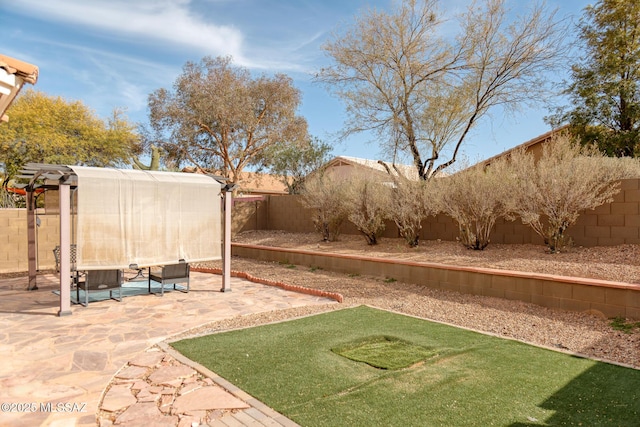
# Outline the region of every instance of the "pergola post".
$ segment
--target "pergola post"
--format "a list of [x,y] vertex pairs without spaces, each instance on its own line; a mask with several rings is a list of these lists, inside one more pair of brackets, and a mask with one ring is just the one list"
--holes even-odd
[[223,189],[224,191],[224,231],[223,233],[224,237],[223,248],[222,279],[222,285],[221,292],[227,292],[231,291],[230,283],[231,281],[231,221],[232,197],[233,191],[228,186]]
[[33,189],[29,189],[26,194],[27,210],[27,236],[28,244],[27,248],[28,254],[28,264],[29,280],[27,290],[37,290],[37,258],[36,251],[37,253],[36,238],[36,215],[35,197]]
[[71,221],[70,192],[70,184],[62,181],[66,178],[62,178],[59,186],[60,224],[60,308],[57,316],[71,315],[70,302],[71,258],[71,243],[70,239]]

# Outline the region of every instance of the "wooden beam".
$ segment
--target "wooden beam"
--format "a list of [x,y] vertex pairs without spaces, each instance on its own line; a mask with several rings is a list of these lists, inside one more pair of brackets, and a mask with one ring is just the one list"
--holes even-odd
[[223,246],[222,285],[221,292],[227,292],[231,291],[230,284],[231,280],[231,215],[233,193],[232,191],[225,191],[224,196],[224,233],[223,231],[224,241]]
[[71,231],[70,186],[68,183],[61,182],[59,189],[60,213],[59,212],[60,222],[60,308],[57,316],[63,316],[72,314],[70,307],[70,291],[71,269]]
[[36,216],[35,195],[33,191],[27,191],[27,222],[28,264],[29,280],[27,290],[37,290],[37,264],[36,253],[37,249],[36,242]]

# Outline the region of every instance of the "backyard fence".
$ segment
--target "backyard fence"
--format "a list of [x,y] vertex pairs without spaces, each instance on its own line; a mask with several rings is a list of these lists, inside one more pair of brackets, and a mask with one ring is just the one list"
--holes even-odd
[[[0,273],[28,271],[28,251],[27,228],[27,218],[26,209],[0,209],[0,254]],[[59,214],[43,215],[45,210],[38,210],[38,221],[40,225],[36,227],[37,239],[37,264],[41,270],[55,268],[55,259],[52,251],[60,243],[59,224]]]
[[[576,224],[570,227],[566,233],[577,246],[590,247],[640,243],[640,179],[621,180],[621,190],[615,197],[613,202],[594,209],[582,212]],[[265,196],[259,201],[237,202],[234,207],[234,232],[253,230],[280,230],[299,233],[313,232],[312,211],[303,207],[300,196]],[[491,243],[520,244],[526,243],[543,244],[542,239],[527,225],[522,224],[521,220],[509,221],[499,218],[490,237]],[[458,224],[451,218],[443,214],[430,217],[423,221],[419,239],[426,240],[434,240],[455,241],[458,236]],[[393,222],[388,221],[382,237],[399,237],[399,231]],[[343,234],[359,234],[354,226],[346,222],[342,229]]]
[[[621,192],[616,195],[613,202],[582,213],[576,224],[567,230],[575,245],[587,247],[627,244],[640,244],[640,179],[621,180]],[[281,230],[291,232],[313,232],[312,212],[302,206],[301,196],[263,196],[250,198],[246,201],[236,200],[233,209],[232,229],[234,233],[250,230]],[[0,273],[28,271],[26,209],[0,209]],[[55,265],[53,250],[59,243],[59,218],[54,209],[38,209],[37,216],[40,224],[37,228],[37,265],[40,270],[52,269]],[[542,239],[519,220],[512,221],[498,220],[490,237],[492,243],[516,244],[521,243],[543,244]],[[455,241],[458,235],[458,226],[453,219],[444,215],[438,215],[424,220],[420,234],[421,240],[434,240]],[[382,237],[398,237],[399,233],[394,223],[389,220]],[[346,234],[359,234],[354,226],[346,221],[341,231]]]

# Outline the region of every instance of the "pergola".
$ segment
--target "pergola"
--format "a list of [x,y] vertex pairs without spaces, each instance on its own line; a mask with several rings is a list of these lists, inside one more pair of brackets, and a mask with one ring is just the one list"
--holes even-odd
[[[75,269],[80,270],[148,267],[179,262],[197,262],[223,258],[223,276],[222,293],[230,290],[230,268],[231,202],[233,186],[224,184],[224,178],[200,174],[116,169],[30,163],[23,167],[18,178],[29,180],[26,186],[28,239],[29,290],[37,290],[36,239],[36,191],[58,190],[59,196],[60,237],[60,303],[59,316],[70,315],[72,225],[77,246]],[[224,233],[221,229],[221,193],[224,194]]]

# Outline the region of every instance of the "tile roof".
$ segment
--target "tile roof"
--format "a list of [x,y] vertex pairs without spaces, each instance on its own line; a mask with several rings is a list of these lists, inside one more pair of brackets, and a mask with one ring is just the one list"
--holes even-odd
[[287,188],[283,182],[276,176],[264,173],[248,172],[242,172],[238,182],[240,185],[240,193],[263,194],[288,194]]
[[0,121],[8,121],[8,117],[4,114],[11,104],[21,89],[24,83],[36,84],[39,70],[37,66],[0,54]]
[[[386,168],[377,160],[367,159],[348,156],[338,156],[327,163],[327,166],[334,166],[342,162],[353,165],[362,166],[369,168],[382,173],[387,173]],[[417,180],[418,176],[416,168],[414,165],[396,164],[397,168],[403,176],[412,180]],[[398,175],[392,163],[388,162],[381,162],[387,165],[394,175]]]
[[503,152],[489,158],[481,161],[472,166],[481,165],[486,166],[500,158],[507,156],[516,150],[521,149],[529,150],[533,146],[544,143],[548,141],[554,136],[565,131],[569,128],[569,125],[565,125],[551,130]]
[[[237,181],[240,186],[238,192],[241,194],[289,194],[286,185],[281,181],[279,177],[271,174],[245,171],[242,171]],[[222,175],[220,171],[210,170],[205,170],[192,166],[187,166],[182,169],[183,172],[192,173],[211,173],[217,175]]]

